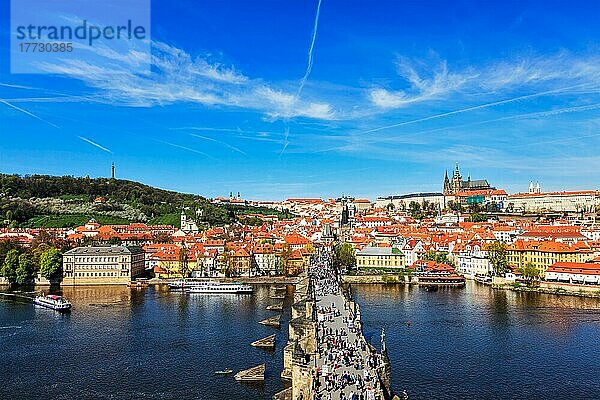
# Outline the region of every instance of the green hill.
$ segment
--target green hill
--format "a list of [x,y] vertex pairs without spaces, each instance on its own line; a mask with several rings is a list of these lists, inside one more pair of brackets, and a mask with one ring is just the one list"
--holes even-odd
[[103,224],[118,224],[136,222],[179,225],[179,217],[183,207],[193,218],[196,210],[202,210],[202,218],[198,222],[205,226],[212,226],[228,224],[237,221],[237,215],[252,213],[266,213],[284,215],[272,210],[247,206],[237,207],[213,205],[202,196],[159,189],[133,181],[114,179],[64,176],[60,177],[40,175],[25,176],[0,174],[0,222],[4,226],[43,227],[69,227],[78,226],[92,218]]

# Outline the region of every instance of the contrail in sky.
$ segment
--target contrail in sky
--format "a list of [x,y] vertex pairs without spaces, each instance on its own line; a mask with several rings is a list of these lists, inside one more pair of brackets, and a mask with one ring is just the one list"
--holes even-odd
[[[293,102],[293,107],[300,96],[302,91],[309,76],[312,70],[313,62],[313,53],[317,35],[321,4],[322,0],[318,0],[317,10],[315,17],[311,41],[308,53],[308,60],[306,69],[304,75],[301,80]],[[286,125],[284,139],[284,146],[280,154],[281,156],[285,151],[289,144],[288,137],[289,139],[289,123],[286,119],[285,124]]]
[[88,143],[102,150],[111,154],[113,154],[113,152],[109,149],[87,138],[80,136],[78,136],[79,139]]
[[225,142],[212,138],[192,133],[192,134],[189,135],[191,136],[213,142],[218,143],[228,148],[244,155],[248,154],[236,147]]
[[366,134],[383,130],[407,125],[453,115],[491,107],[528,99],[562,92],[586,85],[586,83],[574,86],[531,94],[512,98],[495,102],[487,103],[462,109],[434,115],[426,117],[408,121],[367,130],[359,133],[359,135]]
[[241,134],[256,134],[263,135],[261,134],[274,135],[281,135],[281,132],[261,130],[252,131],[248,130],[244,130],[239,128],[233,129],[235,128],[225,128],[203,127],[198,127],[191,126],[187,127],[169,128],[175,130],[186,130],[207,131],[230,132]]
[[284,153],[287,148],[289,144],[288,138],[289,136],[289,125],[286,121],[285,127],[284,138],[284,148],[283,146],[281,153],[280,151],[280,156]]
[[45,120],[38,116],[24,109],[14,105],[3,99],[0,99],[0,102],[14,109],[32,117],[37,119],[58,129],[60,129],[60,127],[46,120]]
[[195,149],[165,141],[160,140],[156,140],[156,142],[168,145],[177,148],[185,150],[199,154],[209,158],[214,159],[214,158],[210,156],[210,155]]
[[525,113],[496,118],[458,125],[446,126],[438,128],[419,131],[409,133],[401,136],[404,137],[438,132],[481,125],[490,123],[521,119],[534,118],[540,118],[569,113],[573,113],[600,109],[600,103],[596,103],[594,104],[562,108],[553,110]]
[[308,53],[308,60],[307,67],[305,73],[300,82],[300,84],[297,92],[296,97],[299,97],[308,78],[312,70],[313,62],[313,52],[316,40],[319,18],[320,14],[321,0],[319,0],[315,17],[311,43]]
[[32,89],[30,90],[37,89],[32,87],[27,86],[12,84],[4,83],[0,83],[0,86],[5,87],[15,88],[22,89]]

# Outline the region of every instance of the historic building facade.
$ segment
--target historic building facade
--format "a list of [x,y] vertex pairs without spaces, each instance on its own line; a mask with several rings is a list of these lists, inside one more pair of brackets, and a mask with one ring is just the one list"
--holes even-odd
[[88,247],[78,247],[65,252],[63,256],[63,285],[118,284],[125,284],[131,281],[132,279],[143,275],[145,270],[144,250],[140,247],[128,246],[90,246]]

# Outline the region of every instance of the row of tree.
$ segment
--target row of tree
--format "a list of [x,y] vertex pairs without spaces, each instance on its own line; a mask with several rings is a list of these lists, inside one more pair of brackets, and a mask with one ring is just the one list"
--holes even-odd
[[62,275],[62,255],[58,249],[54,248],[50,248],[40,253],[38,259],[38,264],[34,260],[34,255],[28,252],[20,252],[15,249],[9,250],[2,264],[1,273],[4,278],[12,285],[24,285],[33,284],[38,273],[43,277],[51,281],[60,279]]
[[8,240],[0,241],[0,275],[4,277],[11,285],[25,285],[34,283],[38,274],[52,282],[62,279],[62,252],[64,249],[60,240],[56,240],[54,237],[43,232],[26,248],[22,246],[16,241]]

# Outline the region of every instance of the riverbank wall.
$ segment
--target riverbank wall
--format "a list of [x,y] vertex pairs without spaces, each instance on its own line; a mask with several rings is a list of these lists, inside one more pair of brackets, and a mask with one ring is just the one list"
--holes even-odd
[[[233,282],[249,284],[271,284],[275,285],[280,284],[295,284],[302,279],[298,277],[274,276],[267,276],[245,277],[241,276],[239,277],[233,277],[229,278],[223,277],[217,277],[197,278],[200,279],[205,279],[220,282],[226,282],[230,283]],[[182,278],[163,279],[165,278],[153,278],[149,280],[149,284],[167,284],[170,282],[179,280]]]
[[[205,278],[220,282],[237,282],[247,284],[271,284],[275,285],[280,284],[294,284],[300,279],[297,277],[273,276],[260,276],[256,277],[243,277],[227,278],[223,277]],[[123,286],[129,283],[130,279],[128,278],[124,280],[114,281],[107,280],[105,281],[99,281],[96,279],[80,283],[74,285],[67,280],[61,281],[60,286],[105,286],[109,285],[118,286]],[[148,284],[153,285],[166,284],[180,279],[165,279],[153,278],[148,280]],[[38,276],[34,282],[34,286],[51,286],[51,282],[44,277]],[[9,285],[8,281],[3,277],[0,276],[0,285]]]
[[523,292],[532,292],[550,294],[583,297],[596,298],[600,298],[600,287],[596,286],[571,284],[554,282],[538,282],[534,285],[529,286],[522,284],[520,284],[500,278],[494,277],[494,280],[491,286],[495,289],[504,290],[509,290]]
[[[34,285],[35,286],[50,286],[51,282],[47,279],[38,274],[39,275],[35,278]],[[0,285],[9,285],[9,283],[4,277],[0,276]]]

